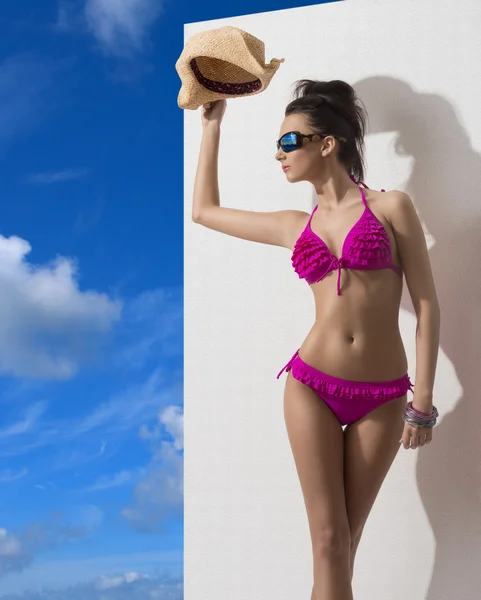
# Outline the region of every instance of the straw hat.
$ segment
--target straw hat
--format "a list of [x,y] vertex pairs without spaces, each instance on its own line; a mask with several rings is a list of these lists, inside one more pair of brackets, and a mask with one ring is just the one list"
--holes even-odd
[[268,65],[265,64],[265,47],[262,41],[236,27],[226,26],[220,28],[204,31],[194,35],[187,42],[175,66],[183,85],[178,96],[179,108],[194,110],[206,103],[217,100],[257,94],[266,89],[275,73],[284,59],[272,59]]

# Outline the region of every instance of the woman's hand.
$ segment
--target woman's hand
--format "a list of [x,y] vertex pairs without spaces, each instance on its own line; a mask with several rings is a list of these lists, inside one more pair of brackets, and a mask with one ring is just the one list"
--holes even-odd
[[402,443],[405,449],[415,449],[419,446],[424,446],[432,441],[432,428],[418,427],[405,422],[404,426],[404,430],[401,438],[398,442]]
[[203,128],[207,127],[213,124],[220,126],[225,112],[227,103],[225,99],[219,100],[204,104],[202,107],[202,124]]

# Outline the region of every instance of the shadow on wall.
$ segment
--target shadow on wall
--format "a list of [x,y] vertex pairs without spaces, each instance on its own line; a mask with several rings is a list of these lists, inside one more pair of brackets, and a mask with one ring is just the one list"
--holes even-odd
[[[481,437],[480,433],[481,405],[479,386],[481,331],[481,282],[479,265],[481,261],[481,206],[478,211],[481,184],[481,161],[459,119],[455,109],[445,98],[432,94],[416,93],[407,83],[388,77],[370,77],[353,85],[366,106],[369,117],[369,133],[397,132],[396,153],[414,158],[412,173],[403,188],[412,198],[421,219],[435,239],[430,255],[442,316],[440,347],[454,366],[463,391],[456,405],[438,406],[442,417],[436,428],[432,446],[418,451],[416,475],[420,495],[434,534],[436,545],[432,576],[425,600],[475,599],[479,597],[481,582],[479,559],[481,555]],[[412,305],[408,294],[403,294],[401,309],[412,312]]]

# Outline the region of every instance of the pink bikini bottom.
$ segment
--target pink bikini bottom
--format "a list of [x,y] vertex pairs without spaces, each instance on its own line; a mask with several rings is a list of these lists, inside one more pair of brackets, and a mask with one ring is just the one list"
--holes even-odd
[[337,418],[341,425],[347,425],[360,419],[372,410],[389,401],[405,396],[408,390],[413,391],[413,385],[407,373],[399,379],[390,381],[364,382],[351,381],[338,378],[328,375],[314,368],[303,361],[299,355],[299,349],[278,374],[277,379],[285,371],[287,372],[292,369],[292,377],[311,388],[326,404]]

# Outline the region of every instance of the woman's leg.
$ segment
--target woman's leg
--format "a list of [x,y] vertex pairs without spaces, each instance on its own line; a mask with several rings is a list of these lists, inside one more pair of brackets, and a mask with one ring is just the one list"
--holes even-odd
[[284,413],[287,431],[306,507],[312,544],[314,585],[316,600],[353,600],[350,576],[350,537],[344,490],[343,473],[343,459],[344,433],[338,421],[331,411],[317,395],[305,385],[294,379],[290,372],[287,378],[284,396]]
[[[366,521],[383,482],[389,470],[400,447],[399,440],[403,430],[404,424],[402,416],[406,402],[406,396],[390,401],[375,409],[356,422],[347,426],[344,432],[344,484],[347,510],[350,529],[351,547],[350,552],[350,575],[352,580],[356,553]],[[318,600],[313,587],[311,600]]]
[[378,493],[400,447],[399,441],[404,427],[404,422],[402,418],[406,402],[406,396],[389,401],[371,411],[362,418],[346,427],[344,434],[344,482],[347,510],[350,529],[351,548],[350,565],[352,577],[356,552],[367,519]]

